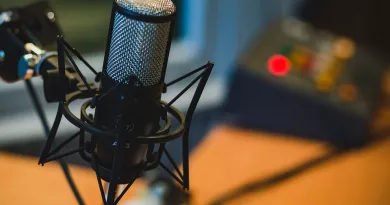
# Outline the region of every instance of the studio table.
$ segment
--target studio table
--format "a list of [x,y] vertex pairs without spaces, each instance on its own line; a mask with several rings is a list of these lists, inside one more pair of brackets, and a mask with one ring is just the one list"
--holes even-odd
[[[225,204],[234,204],[257,205],[261,204],[274,205],[286,204],[293,205],[320,205],[324,204],[341,205],[384,205],[390,203],[390,138],[385,137],[370,144],[360,149],[334,154],[334,148],[322,143],[307,141],[289,137],[238,129],[224,125],[216,126],[193,152],[190,161],[192,201],[194,205],[205,205],[244,185],[256,182],[258,186],[250,192],[236,196]],[[43,168],[37,165],[37,159],[2,153],[0,157],[1,168],[0,173],[2,184],[0,195],[0,204],[11,205],[27,204],[32,205],[64,205],[77,204],[58,165],[49,163]],[[76,182],[87,205],[101,204],[101,200],[94,172],[89,169],[71,165],[71,170]],[[139,179],[130,190],[124,199],[130,199],[145,184]],[[313,159],[318,159],[314,164]],[[281,175],[286,172],[291,174]]]

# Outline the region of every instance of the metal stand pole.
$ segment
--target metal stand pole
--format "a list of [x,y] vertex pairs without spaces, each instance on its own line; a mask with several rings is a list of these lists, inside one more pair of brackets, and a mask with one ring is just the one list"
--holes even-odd
[[[106,201],[108,197],[108,192],[110,184],[109,182],[104,182],[104,190]],[[116,188],[116,194],[115,198],[117,198],[123,190],[124,186],[122,185],[118,185]]]
[[[45,132],[45,135],[48,136],[50,132],[50,129],[49,124],[46,117],[40,101],[38,97],[37,93],[30,80],[26,80],[25,82],[26,86],[31,98],[35,109],[38,115]],[[79,205],[83,205],[85,204],[74,182],[70,173],[70,171],[67,164],[66,163],[63,159],[59,159],[58,162],[61,167],[63,171],[67,181],[70,186],[73,193],[77,200]]]

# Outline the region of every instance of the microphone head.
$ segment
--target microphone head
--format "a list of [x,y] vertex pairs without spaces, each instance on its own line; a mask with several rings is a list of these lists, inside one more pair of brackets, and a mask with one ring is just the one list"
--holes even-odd
[[[170,45],[168,45],[170,41],[170,34],[172,22],[156,23],[147,22],[134,19],[114,8],[111,39],[109,43],[108,57],[105,69],[110,78],[119,83],[127,84],[131,75],[136,76],[143,86],[152,86],[158,84],[161,80],[165,68]],[[176,12],[175,6],[171,0],[115,0],[116,5],[126,12],[131,13],[137,16],[156,17],[164,17],[172,15]]]
[[123,8],[135,13],[143,15],[152,16],[167,16],[172,14],[176,12],[175,6],[171,0],[116,0],[116,3]]

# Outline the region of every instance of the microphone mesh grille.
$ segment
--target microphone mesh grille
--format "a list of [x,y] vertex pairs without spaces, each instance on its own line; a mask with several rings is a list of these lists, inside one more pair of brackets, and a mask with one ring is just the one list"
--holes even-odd
[[[127,84],[129,79],[130,75],[134,75],[141,81],[144,86],[149,86],[158,84],[162,77],[171,22],[156,24],[133,20],[117,12],[114,17],[114,22],[106,70],[108,75],[114,80],[118,82]],[[170,6],[168,2],[173,3],[169,0],[115,0],[119,5],[131,11],[149,15],[169,15],[171,11],[175,12],[175,5]]]

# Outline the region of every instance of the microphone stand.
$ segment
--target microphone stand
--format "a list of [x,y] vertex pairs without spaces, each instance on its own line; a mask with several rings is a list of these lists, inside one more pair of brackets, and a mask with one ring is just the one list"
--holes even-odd
[[[36,91],[31,81],[29,80],[25,80],[25,84],[28,91],[31,99],[33,103],[34,107],[35,110],[38,115],[45,133],[46,138],[48,136],[50,132],[50,128],[41,103],[39,99]],[[60,166],[73,193],[76,198],[77,202],[81,205],[85,205],[85,204],[76,186],[72,177],[68,166],[64,159],[60,159],[58,160],[57,160]]]
[[[106,200],[107,202],[109,190],[110,184],[109,182],[104,182],[104,191]],[[123,189],[123,185],[118,185],[116,188],[115,193],[116,191],[116,196],[115,196],[116,198],[119,197],[119,194],[122,193]],[[105,205],[104,203],[101,205]]]
[[[189,137],[192,118],[203,91],[214,67],[214,63],[210,62],[168,83],[164,83],[164,87],[162,93],[166,93],[169,87],[191,76],[198,74],[188,85],[171,100],[168,102],[161,101],[161,120],[165,122],[165,127],[156,133],[149,136],[139,136],[134,140],[138,143],[149,145],[149,150],[142,166],[135,169],[133,175],[127,178],[120,173],[122,162],[124,157],[122,153],[125,148],[122,138],[118,132],[96,126],[93,119],[93,115],[89,115],[86,111],[88,107],[93,107],[100,100],[118,88],[115,84],[111,89],[103,93],[93,84],[89,84],[84,76],[81,72],[70,53],[74,54],[78,58],[96,75],[95,82],[101,82],[101,78],[104,77],[102,73],[98,73],[81,55],[78,51],[65,41],[61,35],[57,40],[58,66],[58,75],[54,75],[52,81],[55,88],[55,92],[49,92],[50,95],[55,95],[49,97],[52,102],[58,102],[58,108],[56,117],[38,163],[42,165],[51,161],[56,160],[78,153],[86,161],[90,163],[95,172],[101,195],[103,204],[108,205],[116,205],[130,188],[136,179],[140,177],[141,173],[147,171],[160,167],[164,170],[181,186],[184,191],[188,191],[190,187],[189,178]],[[90,143],[85,141],[84,134],[87,132],[93,134],[116,137],[115,153],[113,159],[113,164],[111,168],[107,168],[99,165]],[[58,129],[63,115],[66,119],[81,130],[69,138],[53,149],[52,148]],[[176,163],[165,147],[165,144],[181,137],[182,143],[183,170],[181,171]],[[191,88],[197,83],[195,93],[188,108],[186,116],[172,105]],[[65,55],[74,69],[74,74],[78,76],[77,90],[70,90],[64,87],[68,85],[67,83],[65,63]],[[69,105],[77,99],[85,99],[91,98],[82,105],[80,118],[76,117],[69,109]],[[65,153],[57,154],[68,143],[79,137],[79,148]],[[166,155],[174,170],[167,167],[161,160],[162,154]],[[171,127],[171,118],[175,120],[180,125],[176,127]],[[118,184],[127,184],[121,193],[118,190]],[[102,180],[110,183],[106,185],[106,189],[103,188]],[[159,146],[158,151],[154,150],[155,146]],[[51,86],[45,86],[47,89]]]

